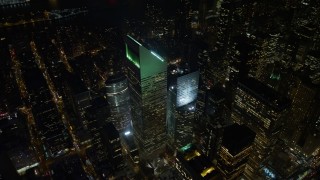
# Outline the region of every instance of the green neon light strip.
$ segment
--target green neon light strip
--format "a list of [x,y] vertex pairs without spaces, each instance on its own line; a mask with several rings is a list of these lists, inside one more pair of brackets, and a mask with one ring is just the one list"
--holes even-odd
[[180,149],[181,151],[185,151],[191,148],[192,144],[190,144],[192,143],[188,144]]
[[270,79],[276,80],[280,80],[280,74],[278,75],[272,73],[270,77]]
[[127,35],[129,38],[135,42],[140,46],[141,46],[143,45],[129,35]]
[[164,62],[164,59],[159,56],[159,55],[152,51],[151,50],[151,54],[158,58],[160,61]]
[[125,45],[126,47],[126,55],[127,59],[133,63],[136,67],[140,68],[140,66],[137,60],[137,56],[136,58],[132,53],[131,54],[128,48],[127,44]]

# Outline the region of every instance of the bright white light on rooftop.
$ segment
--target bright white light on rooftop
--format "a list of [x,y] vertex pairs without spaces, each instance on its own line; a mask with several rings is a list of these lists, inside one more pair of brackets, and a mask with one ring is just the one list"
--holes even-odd
[[142,46],[142,44],[140,43],[132,37],[129,35],[127,35],[128,37],[140,46]]
[[126,131],[124,134],[127,136],[131,134],[131,132],[130,131]]
[[194,110],[195,108],[196,107],[192,106],[188,108],[190,110]]
[[152,51],[151,50],[151,54],[158,58],[159,60],[164,61],[164,59],[159,56],[159,55]]

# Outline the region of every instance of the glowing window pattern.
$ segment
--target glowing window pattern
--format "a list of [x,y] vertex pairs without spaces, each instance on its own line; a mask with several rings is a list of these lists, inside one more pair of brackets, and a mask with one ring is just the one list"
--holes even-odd
[[195,71],[197,72],[190,73],[186,75],[182,76],[177,79],[177,107],[180,107],[190,103],[196,100],[198,92],[199,76],[199,71]]

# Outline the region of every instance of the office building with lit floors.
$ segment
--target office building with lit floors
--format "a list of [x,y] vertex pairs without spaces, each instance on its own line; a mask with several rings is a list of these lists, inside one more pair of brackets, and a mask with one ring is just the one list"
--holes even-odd
[[107,157],[107,153],[105,151],[104,143],[103,143],[101,135],[101,131],[103,131],[103,127],[106,123],[106,119],[108,118],[110,114],[108,105],[105,99],[101,97],[98,97],[91,102],[92,105],[86,109],[85,118],[87,123],[86,124],[86,129],[89,133],[90,137],[90,144],[93,148],[95,152],[97,161],[101,162],[106,161]]
[[[196,142],[200,145],[199,147],[204,154],[211,160],[215,160],[221,145],[224,129],[226,125],[227,114],[226,105],[226,93],[222,86],[216,85],[211,88],[211,89],[206,91],[204,99],[204,104],[202,105],[204,110],[203,114],[198,120],[196,124],[195,131],[195,138]],[[198,105],[197,108],[198,110]]]
[[244,171],[247,162],[250,154],[252,151],[252,147],[255,137],[255,133],[244,125],[235,124],[232,125],[225,128],[223,135],[222,144],[220,149],[218,153],[218,168],[222,174],[225,179],[234,179],[239,178]]
[[107,147],[107,152],[109,160],[110,163],[112,167],[113,173],[116,173],[124,167],[124,161],[122,153],[121,145],[120,141],[120,137],[119,133],[116,129],[114,125],[111,123],[107,123],[102,129],[101,134],[102,136],[102,140]]
[[199,71],[192,72],[178,75],[175,77],[168,77],[173,81],[169,83],[168,93],[167,116],[167,131],[170,138],[173,143],[178,149],[187,144],[192,143],[193,139],[194,125],[196,106],[197,95],[198,93]]
[[207,156],[211,161],[215,160],[219,151],[221,147],[222,139],[224,130],[224,126],[222,126],[218,119],[215,119],[209,116],[203,116],[200,120],[199,126],[198,126],[196,131],[198,131],[198,132],[195,138],[196,141],[199,145],[199,147],[203,154]]
[[108,77],[107,81],[105,83],[105,94],[110,107],[110,117],[108,117],[107,121],[113,123],[118,131],[121,133],[121,132],[130,131],[131,129],[131,118],[130,99],[127,79],[125,76],[120,74],[121,75],[116,75]]
[[125,40],[127,64],[127,75],[128,79],[132,113],[132,119],[135,138],[142,153],[146,155],[150,155],[154,152],[164,147],[166,140],[166,113],[167,91],[167,65],[165,60],[159,55],[128,35]]
[[253,147],[253,151],[250,155],[244,175],[247,179],[257,179],[262,170],[261,169],[263,163],[271,154],[278,139],[280,133],[283,128],[284,119],[286,115],[291,102],[288,98],[279,95],[276,91],[253,78],[246,78],[240,80],[236,89],[235,98],[231,115],[233,122],[246,125],[253,131],[256,133],[255,139]]

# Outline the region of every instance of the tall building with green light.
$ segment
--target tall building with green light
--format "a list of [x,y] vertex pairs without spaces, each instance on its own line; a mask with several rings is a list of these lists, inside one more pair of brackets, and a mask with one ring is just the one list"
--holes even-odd
[[166,139],[166,117],[167,85],[167,65],[164,59],[152,50],[148,49],[135,39],[128,35],[125,40],[126,55],[127,63],[127,72],[131,102],[134,135],[138,143],[140,150],[146,154],[150,154],[164,146]]

